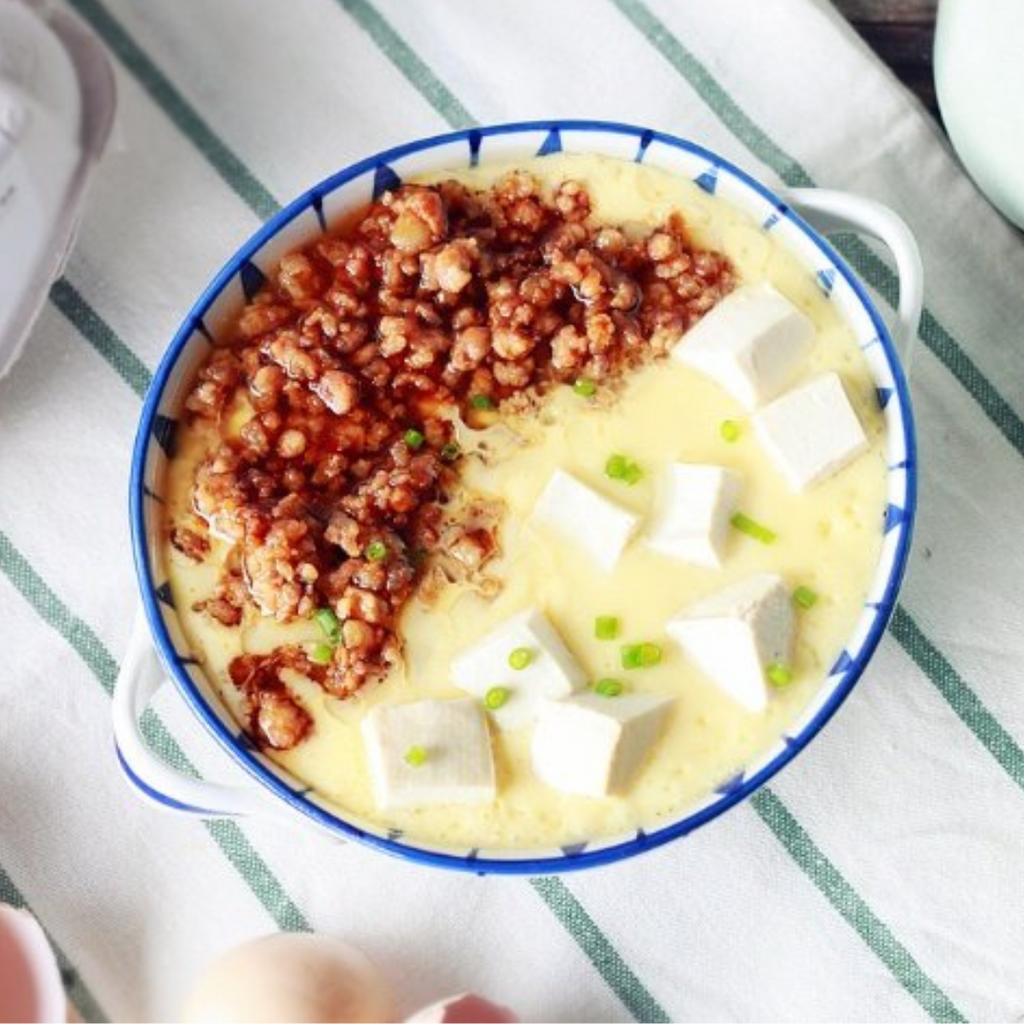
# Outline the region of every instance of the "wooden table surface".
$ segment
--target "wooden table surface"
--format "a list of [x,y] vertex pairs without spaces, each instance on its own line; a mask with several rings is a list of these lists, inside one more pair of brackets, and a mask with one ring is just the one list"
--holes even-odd
[[932,69],[932,52],[937,0],[834,0],[837,7],[881,58],[920,99],[938,119],[938,113]]

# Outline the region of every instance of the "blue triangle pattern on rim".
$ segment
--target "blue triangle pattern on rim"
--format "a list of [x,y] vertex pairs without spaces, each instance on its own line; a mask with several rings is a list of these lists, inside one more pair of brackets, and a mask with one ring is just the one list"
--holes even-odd
[[913,463],[908,457],[887,467],[890,471],[903,470],[909,469]]
[[820,288],[826,297],[831,297],[836,277],[836,270],[833,268],[826,269],[817,271],[815,275]]
[[164,583],[154,588],[154,593],[161,602],[173,609],[175,605],[169,582],[165,581]]
[[239,271],[239,279],[244,294],[247,301],[251,301],[264,285],[266,277],[257,265],[247,258],[242,264]]
[[469,145],[470,155],[470,166],[474,167],[478,165],[481,146],[482,134],[478,129],[471,129],[467,136]]
[[258,752],[258,747],[248,733],[243,730],[238,733],[235,737],[235,742],[243,749],[252,752]]
[[560,130],[556,128],[552,128],[548,133],[544,141],[538,150],[536,155],[542,157],[562,152],[562,143]]
[[191,329],[193,333],[199,333],[209,342],[213,345],[213,338],[201,317],[194,317],[191,321]]
[[639,844],[646,844],[649,838],[643,828],[638,828],[633,841]]
[[375,168],[373,183],[372,196],[375,201],[386,191],[392,191],[402,186],[402,181],[398,174],[387,164],[380,164]]
[[839,656],[829,672],[829,676],[844,674],[850,670],[853,666],[853,660],[848,652],[844,649]]
[[718,182],[718,170],[717,166],[712,165],[695,178],[694,181],[701,189],[710,194],[715,194]]
[[176,441],[178,421],[172,418],[157,414],[154,418],[152,429],[153,437],[163,450],[168,458],[173,458],[177,449]]
[[466,855],[466,860],[475,860],[479,858],[480,848],[472,848]]
[[884,410],[887,406],[894,392],[894,388],[879,387],[875,389],[880,409]]
[[584,850],[588,844],[588,841],[585,841],[562,846],[561,848],[565,857],[569,858],[579,856]]
[[403,830],[398,828],[389,828],[387,834],[387,839],[393,842],[402,838],[404,834]]
[[784,743],[787,749],[792,749],[798,746],[798,742],[797,739],[785,733],[782,737]]
[[762,227],[765,231],[770,230],[779,222],[780,218],[778,212],[773,211],[762,223]]
[[319,194],[315,194],[311,200],[311,204],[322,231],[326,231],[326,222],[323,205],[323,196]]
[[903,524],[906,518],[906,510],[891,503],[887,507],[885,516],[884,531],[887,534]]
[[726,796],[736,793],[744,785],[744,773],[741,771],[725,781],[715,789],[715,792],[721,795]]
[[654,138],[654,134],[651,129],[647,129],[641,135],[637,151],[633,161],[637,163],[642,163],[645,157],[647,150]]

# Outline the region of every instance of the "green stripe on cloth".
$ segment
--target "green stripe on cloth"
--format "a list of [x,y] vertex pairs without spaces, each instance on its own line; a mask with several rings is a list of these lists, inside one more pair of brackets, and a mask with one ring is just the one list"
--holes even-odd
[[280,207],[264,186],[254,178],[232,151],[214,134],[192,105],[188,103],[177,89],[99,0],[67,0],[70,5],[106,43],[125,67],[186,137],[195,145],[228,185],[263,219],[272,216]]
[[[719,119],[752,154],[771,169],[790,187],[812,187],[816,185],[808,172],[794,157],[787,153],[758,125],[752,120],[703,65],[640,0],[610,0],[697,93]],[[989,419],[1018,452],[1024,456],[1024,422],[932,312],[926,308],[922,317],[920,336],[929,349],[976,401]],[[836,247],[858,271],[864,279],[892,304],[898,293],[898,278],[860,238],[836,239]]]
[[[47,932],[47,937],[58,964],[66,994],[84,1020],[90,1024],[106,1024],[109,1018],[96,999],[88,989],[77,970],[51,936]],[[0,864],[0,901],[18,909],[31,910],[5,869]]]
[[924,972],[914,958],[863,900],[774,793],[765,787],[751,798],[753,808],[829,902],[876,954],[905,989],[935,1021],[966,1021],[965,1017],[952,1001]]
[[336,0],[371,38],[376,44],[381,52],[400,72],[424,99],[452,126],[466,126],[475,122],[464,106],[373,6],[365,0]]
[[1024,751],[1010,734],[987,708],[945,657],[921,630],[911,616],[901,607],[896,608],[889,629],[919,667],[933,683],[959,717],[1019,787],[1024,790]]
[[[117,662],[93,630],[70,611],[2,531],[0,531],[0,569],[44,621],[65,639],[86,664],[108,695],[112,693],[118,670]],[[309,923],[235,822],[223,820],[204,822],[205,827],[228,858],[239,870],[246,883],[281,930],[288,931],[309,931]],[[198,775],[184,753],[156,715],[147,713],[143,727],[155,752],[176,767],[193,775]]]
[[50,299],[55,306],[78,331],[115,370],[140,398],[144,396],[151,379],[150,372],[134,352],[129,348],[65,278],[59,278],[51,288]]
[[587,957],[638,1022],[667,1022],[672,1019],[641,983],[577,899],[560,879],[551,876],[531,879],[531,884],[554,914],[574,937]]

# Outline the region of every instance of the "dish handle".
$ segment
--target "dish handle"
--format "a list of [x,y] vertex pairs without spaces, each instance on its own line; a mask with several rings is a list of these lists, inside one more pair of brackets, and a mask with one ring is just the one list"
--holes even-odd
[[896,266],[899,283],[899,299],[896,312],[895,344],[905,373],[909,374],[911,359],[920,323],[924,302],[922,262],[916,240],[906,223],[890,208],[874,200],[840,191],[814,188],[794,188],[786,194],[793,209],[823,234],[850,232],[867,235],[881,241],[892,253]]
[[152,751],[144,736],[141,721],[154,695],[167,680],[155,652],[143,611],[138,609],[132,635],[115,684],[112,703],[113,732],[118,763],[126,779],[141,798],[158,808],[206,819],[255,815],[278,818],[293,826],[297,824],[294,818],[277,810],[254,789],[213,783],[171,767]]

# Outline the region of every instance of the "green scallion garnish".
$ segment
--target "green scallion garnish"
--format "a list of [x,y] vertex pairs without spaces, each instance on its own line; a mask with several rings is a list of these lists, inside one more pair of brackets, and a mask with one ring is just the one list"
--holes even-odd
[[573,390],[576,395],[583,397],[592,397],[596,392],[597,387],[594,381],[584,378],[579,378],[573,384]]
[[741,437],[741,429],[738,421],[727,419],[720,424],[719,432],[722,439],[728,443],[735,443]]
[[663,655],[661,647],[651,642],[624,645],[620,652],[621,666],[625,669],[637,669],[651,667],[660,663]]
[[619,619],[614,616],[597,616],[595,620],[595,637],[600,640],[612,640],[617,637],[619,630]]
[[496,710],[504,706],[510,698],[510,692],[506,687],[496,686],[490,688],[485,694],[483,702],[486,709],[491,710]]
[[606,460],[604,472],[608,479],[619,480],[631,485],[637,483],[643,476],[643,471],[639,465],[621,453],[615,453]]
[[520,647],[512,650],[508,657],[508,663],[512,669],[519,671],[524,669],[533,661],[533,652],[528,648]]
[[364,554],[367,559],[374,562],[378,562],[382,561],[387,557],[388,551],[387,547],[382,541],[376,540],[369,543],[364,550]]
[[797,605],[806,610],[811,608],[818,601],[818,594],[810,588],[804,585],[799,585],[793,593],[793,600]]
[[774,662],[767,667],[766,674],[768,679],[773,686],[782,688],[789,685],[793,680],[793,673],[787,666],[779,662]]
[[772,544],[776,538],[776,533],[753,519],[742,512],[735,512],[730,520],[731,525],[739,531],[763,544]]
[[408,448],[412,450],[418,450],[423,444],[425,440],[424,434],[420,431],[411,427],[404,433],[404,440]]
[[470,397],[469,403],[472,408],[481,410],[494,408],[494,402],[489,396],[481,394],[477,394]]
[[427,751],[422,746],[414,745],[407,750],[404,756],[404,760],[409,766],[414,768],[422,766],[428,759]]
[[327,607],[323,607],[316,610],[314,617],[323,632],[329,641],[333,644],[339,643],[341,638],[341,625],[336,615],[333,610]]
[[440,452],[442,458],[447,461],[453,461],[458,458],[461,453],[461,449],[457,442],[447,442],[441,449]]
[[334,649],[330,644],[320,642],[314,645],[309,653],[310,660],[316,664],[323,665],[330,664],[333,658]]
[[593,691],[599,695],[608,698],[613,698],[622,694],[624,687],[620,681],[612,678],[605,678],[597,681],[593,686]]
[[640,645],[641,650],[640,653],[642,667],[651,667],[660,663],[662,659],[662,651],[661,647],[654,643],[646,642]]

